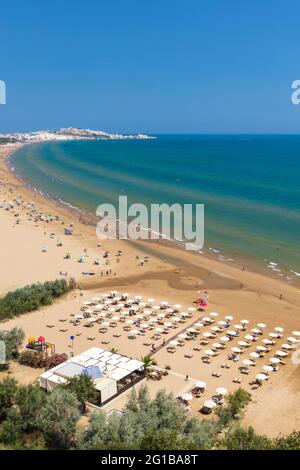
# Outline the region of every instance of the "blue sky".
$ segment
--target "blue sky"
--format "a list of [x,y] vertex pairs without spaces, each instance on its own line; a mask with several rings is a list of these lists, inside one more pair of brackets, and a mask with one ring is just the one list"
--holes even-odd
[[291,133],[300,131],[300,106],[291,105],[291,82],[300,78],[299,56],[300,40],[300,6],[298,1],[254,0],[247,2],[231,0],[155,0],[147,1],[139,0],[33,1],[10,1],[0,3],[0,79],[5,80],[7,87],[7,105],[0,105],[0,131],[41,129],[68,126],[97,128],[109,131],[163,133]]

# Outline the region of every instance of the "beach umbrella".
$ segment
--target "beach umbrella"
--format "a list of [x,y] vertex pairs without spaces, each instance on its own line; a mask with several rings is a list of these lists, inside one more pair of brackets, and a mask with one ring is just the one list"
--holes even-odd
[[120,317],[118,316],[113,316],[111,319],[111,320],[117,322],[115,321],[119,321]]
[[134,297],[136,301],[137,300],[142,300],[142,296],[138,295]]
[[245,335],[245,339],[246,339],[250,341],[251,341],[255,338],[251,335],[249,334],[247,334]]
[[224,336],[220,337],[220,340],[224,342],[226,342],[230,341],[228,337],[227,336]]
[[165,306],[169,305],[170,304],[166,301],[162,301],[161,300],[160,305]]
[[280,333],[284,331],[285,330],[281,327],[275,327],[274,329],[275,331]]
[[166,318],[164,317],[167,316],[163,313],[159,314],[156,316],[160,319]]
[[87,318],[87,322],[89,323],[93,323],[97,321],[97,319],[93,318]]
[[136,319],[140,320],[144,319],[144,315],[138,314],[137,316],[136,314]]
[[232,352],[237,353],[241,353],[244,351],[239,348],[237,347],[232,347],[231,350]]
[[235,331],[231,330],[227,332],[227,335],[232,336],[236,336],[237,334]]
[[246,359],[242,361],[242,365],[243,364],[247,366],[250,366],[254,364],[253,361],[249,360],[250,359]]
[[133,329],[129,331],[129,334],[135,336],[139,334],[139,331],[135,329]]
[[272,341],[268,339],[263,339],[262,341],[263,343],[268,345],[272,344]]
[[166,311],[171,314],[175,313],[174,312],[174,309],[172,308],[167,308]]
[[147,301],[148,303],[152,303],[156,300],[153,298],[148,298]]
[[233,326],[235,327],[233,328],[240,330],[244,327],[243,326],[239,324],[237,324]]
[[281,362],[280,361],[278,358],[274,357],[272,357],[272,359],[271,357],[269,361],[273,364],[277,364]]
[[235,318],[234,317],[230,315],[226,315],[225,318],[226,320],[231,321]]
[[298,343],[299,340],[295,339],[297,338],[292,337],[288,337],[287,340],[288,341],[292,343]]
[[201,336],[208,338],[212,336],[213,335],[209,332],[205,332],[201,334],[203,335]]
[[199,323],[195,323],[194,327],[195,325],[195,328],[199,329],[199,328],[203,327],[203,323],[197,322]]
[[266,347],[260,345],[255,348],[259,351],[266,351]]
[[212,320],[208,317],[203,317],[202,320],[204,322],[209,322]]
[[179,343],[177,342],[179,341],[173,340],[171,341],[170,341],[169,345],[174,346],[178,346]]
[[101,298],[97,297],[94,297],[93,300],[93,302],[97,302],[101,301]]
[[174,304],[173,307],[178,310],[179,308],[180,310],[182,306],[180,305],[182,304]]
[[266,380],[268,377],[266,374],[260,373],[256,375],[256,379],[259,380]]
[[[173,320],[173,322],[177,323],[181,321],[180,320],[178,317],[174,317]],[[197,325],[196,323],[195,327]]]
[[91,305],[91,302],[89,301],[84,301],[83,304],[84,305],[86,306]]
[[181,395],[182,400],[187,401],[191,401],[193,399],[193,395],[189,393],[183,393],[185,394]]
[[250,355],[250,357],[255,358],[259,358],[260,357],[258,353],[254,352],[252,352],[248,355]]
[[214,327],[211,327],[211,330],[215,332],[219,332],[220,330],[220,328],[216,326],[212,326]]
[[267,372],[269,372],[273,371],[273,367],[268,365],[264,365],[266,366],[263,366],[263,370]]
[[88,309],[87,308],[86,313],[91,314],[93,314],[93,310],[92,309]]
[[170,322],[165,322],[164,325],[166,328],[170,328],[174,325]]
[[209,315],[213,317],[216,317],[220,315],[216,312],[211,312]]
[[197,388],[201,388],[206,389],[207,387],[207,386],[206,382],[202,381],[198,381],[195,383],[195,387]]
[[149,326],[147,323],[143,323],[139,326],[143,329],[147,329]]
[[178,339],[179,338],[184,340],[187,339],[187,335],[183,333],[182,333],[178,335]]
[[188,328],[187,331],[189,333],[195,334],[198,333],[196,329],[192,328]]
[[225,326],[226,324],[226,322],[222,320],[217,322],[219,323],[218,324],[222,326]]
[[156,318],[152,318],[148,321],[151,323],[157,323],[158,321],[158,319]]
[[151,315],[152,313],[152,311],[148,309],[146,309],[142,312],[146,315]]
[[156,305],[152,307],[152,310],[157,310],[155,311],[160,310],[160,306]]
[[212,346],[214,348],[219,349],[223,348],[223,345],[219,343],[213,343]]
[[216,405],[216,403],[214,401],[210,400],[206,400],[204,403],[204,407],[207,408],[211,409],[215,407]]
[[189,316],[188,315],[186,312],[185,312],[183,312],[179,315],[182,315],[180,316],[184,318]]
[[244,341],[239,341],[238,344],[239,346],[246,347],[248,346],[248,343]]
[[108,327],[109,326],[109,322],[106,321],[101,323],[101,327]]
[[189,307],[187,310],[190,312],[193,312],[197,309],[193,307]]
[[127,311],[123,311],[122,313],[121,311],[121,316],[129,316],[129,312]]
[[208,349],[204,351],[205,356],[206,355],[213,356],[215,355],[214,351],[210,350],[212,349]]
[[276,355],[280,357],[285,357],[289,354],[285,352],[280,350],[277,350],[275,354]]
[[128,298],[126,297],[129,297],[129,293],[124,293],[123,292],[122,297]]
[[225,396],[228,392],[229,391],[225,388],[223,387],[219,387],[216,389],[216,393],[219,395]]
[[278,334],[272,332],[268,334],[270,335],[269,336],[273,338],[278,338]]
[[110,294],[114,295],[118,294],[118,291],[117,290],[113,290],[109,292],[111,293]]
[[244,325],[249,324],[249,320],[244,319],[239,322],[242,323]]
[[282,349],[287,349],[288,350],[293,349],[291,345],[285,343],[280,346]]
[[76,314],[75,317],[77,319],[83,319],[84,318],[83,315],[79,314]]
[[103,309],[103,305],[102,304],[98,304],[100,305],[95,306],[95,310],[98,310],[96,311],[101,310]]
[[255,334],[259,334],[262,332],[256,328],[252,328],[254,329],[251,329],[251,332]]
[[293,335],[299,337],[300,335],[300,331],[295,330],[295,331],[292,332]]
[[263,329],[264,327],[265,329],[266,325],[265,323],[257,323],[257,325],[258,327]]
[[114,313],[116,309],[115,307],[109,307],[108,310],[110,313]]
[[163,333],[163,329],[161,328],[155,328],[155,332],[158,333]]
[[126,324],[131,325],[135,322],[133,321],[135,320],[129,319],[127,321],[126,319]]

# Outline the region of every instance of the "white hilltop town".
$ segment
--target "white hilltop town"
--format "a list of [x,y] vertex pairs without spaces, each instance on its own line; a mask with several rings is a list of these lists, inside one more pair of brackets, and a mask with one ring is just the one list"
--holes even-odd
[[18,142],[22,143],[31,142],[54,141],[73,140],[117,140],[134,139],[139,140],[154,139],[155,137],[142,134],[125,135],[121,134],[109,133],[102,131],[70,127],[68,128],[62,128],[54,131],[50,130],[27,132],[23,133],[19,132],[0,134],[0,143],[13,143]]

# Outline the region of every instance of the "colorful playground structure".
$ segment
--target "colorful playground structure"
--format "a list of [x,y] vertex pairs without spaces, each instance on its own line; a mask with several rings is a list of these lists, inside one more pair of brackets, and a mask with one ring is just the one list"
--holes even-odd
[[51,355],[55,354],[55,345],[52,343],[46,342],[45,337],[41,336],[37,338],[30,336],[28,339],[28,344],[27,342],[26,348],[40,352],[44,353],[46,355]]

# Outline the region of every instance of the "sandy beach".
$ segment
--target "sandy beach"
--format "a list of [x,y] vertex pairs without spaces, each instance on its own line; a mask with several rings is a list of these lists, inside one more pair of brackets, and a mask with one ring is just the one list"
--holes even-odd
[[[108,240],[99,245],[94,226],[88,223],[83,216],[41,196],[29,189],[8,170],[3,159],[15,149],[11,147],[0,147],[0,203],[4,204],[0,211],[0,259],[1,265],[0,294],[37,281],[55,280],[63,275],[75,278],[78,288],[53,305],[2,323],[0,329],[7,329],[17,325],[25,329],[26,335],[44,335],[48,341],[54,343],[57,351],[77,354],[92,346],[108,348],[114,347],[121,353],[139,359],[149,353],[150,333],[132,340],[128,339],[121,324],[102,335],[95,326],[90,330],[81,325],[77,328],[70,323],[71,315],[79,314],[82,302],[114,289],[147,298],[152,297],[158,302],[165,300],[171,304],[182,304],[182,312],[193,306],[199,291],[209,290],[209,306],[207,313],[215,311],[219,313],[218,321],[230,313],[234,318],[234,324],[245,318],[250,321],[247,333],[260,321],[266,324],[264,338],[278,326],[284,329],[283,338],[276,341],[275,349],[283,343],[286,337],[292,336],[292,330],[300,330],[300,293],[299,288],[260,273],[224,262],[209,256],[196,254],[164,243],[129,242],[121,240]],[[241,386],[252,392],[253,400],[245,416],[244,423],[269,436],[291,432],[300,428],[299,364],[294,364],[289,354],[286,366],[282,367],[260,388],[252,391],[249,383],[267,362],[274,352],[274,348],[244,377]],[[195,380],[204,380],[209,384],[204,397],[209,397],[219,385],[231,391],[240,386],[232,381],[237,374],[238,365],[232,364],[230,368],[223,370],[220,378],[211,376],[226,360],[229,347],[223,350],[206,365],[201,360],[201,352],[193,351],[193,341],[188,341],[172,355],[163,347],[154,355],[159,367],[171,366],[169,375],[160,382],[148,381],[151,393],[165,387],[176,395],[190,390]],[[186,322],[164,336],[165,343],[195,323],[200,314],[196,311]],[[34,202],[37,212],[59,217],[51,222],[36,219],[30,212],[29,201]],[[105,408],[121,408],[126,398],[125,393]],[[27,205],[14,206],[12,210],[5,210],[5,205],[14,199],[26,201]],[[199,413],[203,398],[192,400],[191,408],[197,417]],[[81,334],[75,338],[73,350],[70,344],[70,335],[75,334],[80,328]],[[73,236],[64,236],[64,229],[72,225],[74,232]],[[238,339],[230,341],[230,347],[236,346]],[[84,255],[85,263],[79,263],[78,258]],[[86,276],[82,272],[94,272],[94,276]],[[92,333],[96,337],[92,341],[86,338]],[[248,352],[255,351],[255,345],[251,345]],[[66,325],[67,331],[61,332],[62,325]],[[108,258],[103,258],[104,251],[108,251]],[[66,252],[71,254],[70,259],[65,259]],[[150,258],[141,265],[140,259]],[[190,358],[184,357],[190,353],[194,355]],[[102,340],[110,341],[104,346]],[[55,327],[46,327],[51,322]],[[99,259],[100,265],[93,264]],[[122,254],[117,256],[120,249]]]

